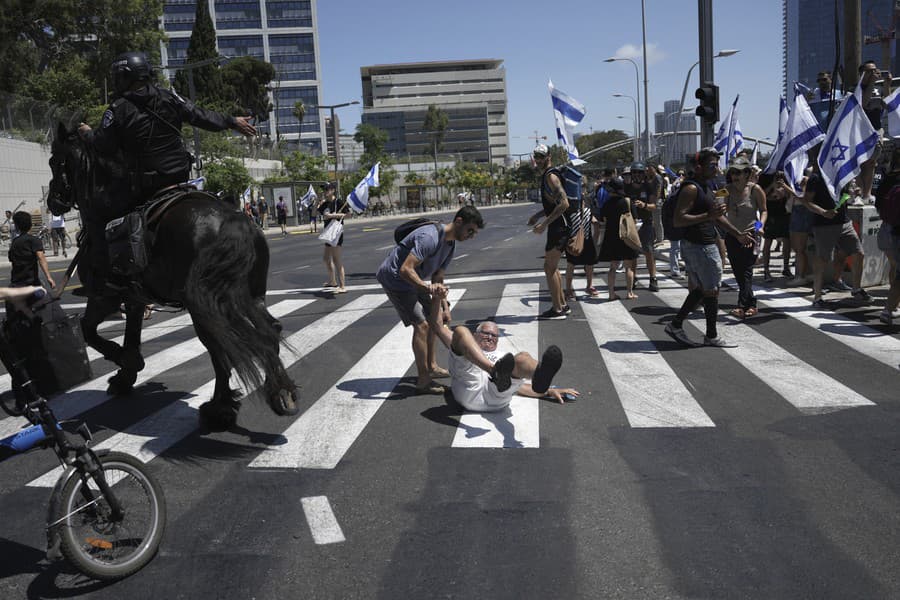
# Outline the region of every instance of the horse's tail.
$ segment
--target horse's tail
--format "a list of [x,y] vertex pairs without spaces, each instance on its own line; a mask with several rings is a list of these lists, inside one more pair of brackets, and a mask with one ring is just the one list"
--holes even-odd
[[265,307],[264,298],[254,298],[250,286],[252,271],[255,267],[267,268],[267,257],[260,257],[255,238],[261,235],[248,218],[233,218],[225,217],[216,235],[203,240],[192,264],[185,285],[185,306],[190,312],[203,342],[214,360],[219,359],[222,367],[235,370],[242,383],[251,391],[263,383],[259,366],[266,373],[284,372],[278,354],[281,337]]

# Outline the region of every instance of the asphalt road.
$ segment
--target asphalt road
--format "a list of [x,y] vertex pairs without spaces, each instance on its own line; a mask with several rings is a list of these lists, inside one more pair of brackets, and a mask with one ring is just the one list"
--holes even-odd
[[[885,289],[873,289],[878,309],[837,305],[836,311],[814,312],[800,290],[760,289],[760,315],[743,325],[723,315],[736,301],[736,291],[724,290],[720,332],[741,345],[735,349],[680,349],[662,331],[686,293],[682,282],[662,277],[660,293],[640,289],[637,301],[580,300],[566,321],[536,321],[535,315],[549,306],[541,265],[543,241],[523,226],[534,205],[484,209],[487,226],[474,240],[460,244],[447,277],[457,299],[453,321],[468,324],[495,315],[509,346],[538,353],[552,343],[561,346],[566,360],[556,382],[582,391],[579,401],[564,405],[518,398],[509,412],[487,418],[452,415],[440,396],[412,396],[410,329],[403,330],[373,277],[390,246],[398,219],[348,223],[344,250],[348,294],[324,293],[321,241],[296,229],[286,239],[271,233],[270,308],[278,310],[295,354],[283,353],[291,374],[302,387],[302,412],[295,418],[276,417],[255,395],[245,401],[236,429],[206,436],[174,416],[213,375],[207,357],[189,349],[193,331],[179,315],[155,314],[145,329],[149,376],[132,397],[101,402],[83,414],[99,444],[118,444],[145,459],[164,486],[170,513],[160,554],[140,573],[112,585],[99,585],[43,558],[45,512],[50,490],[34,481],[55,467],[51,452],[34,453],[0,463],[0,597],[343,599],[348,598],[900,598],[900,413],[900,335],[876,321]],[[82,391],[54,400],[56,410],[78,412],[79,401],[101,398],[110,366],[99,358],[92,363],[96,379]],[[79,299],[65,295],[64,304],[75,313]],[[596,286],[605,292],[605,266]]]

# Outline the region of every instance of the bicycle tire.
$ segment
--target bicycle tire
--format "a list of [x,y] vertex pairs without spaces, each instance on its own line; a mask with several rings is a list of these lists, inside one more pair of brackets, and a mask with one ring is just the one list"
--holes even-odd
[[[161,487],[142,462],[132,456],[117,451],[98,456],[109,484],[126,511],[124,519],[116,524],[108,519],[109,507],[88,475],[78,474],[70,478],[50,505],[56,507],[51,512],[50,523],[55,523],[50,535],[58,535],[62,555],[82,574],[100,581],[112,581],[128,577],[148,564],[156,554],[163,536],[166,520],[166,506]],[[88,503],[81,492],[86,482],[97,498],[96,503]]]

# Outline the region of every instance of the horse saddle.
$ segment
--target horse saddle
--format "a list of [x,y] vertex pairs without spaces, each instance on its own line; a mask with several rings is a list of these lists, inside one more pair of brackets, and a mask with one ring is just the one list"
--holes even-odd
[[111,270],[113,274],[121,277],[132,278],[144,270],[149,262],[149,250],[152,246],[156,226],[165,212],[174,205],[197,191],[194,187],[185,183],[165,188],[156,193],[150,200],[139,206],[133,211],[123,216],[108,222],[105,229],[105,235],[107,243]]

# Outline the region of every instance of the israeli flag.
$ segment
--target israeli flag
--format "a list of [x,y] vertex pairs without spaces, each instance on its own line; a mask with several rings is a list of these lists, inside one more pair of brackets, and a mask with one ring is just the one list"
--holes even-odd
[[380,161],[372,167],[366,176],[347,197],[346,202],[354,212],[359,213],[364,212],[367,206],[369,198],[369,187],[379,187],[379,173]]
[[778,134],[775,146],[770,156],[767,164],[763,172],[769,174],[774,173],[777,169],[778,160],[783,149],[783,145],[790,113],[785,97],[781,95],[779,105],[779,115]]
[[573,165],[586,164],[579,157],[578,151],[575,145],[573,129],[582,121],[586,113],[585,108],[583,104],[554,87],[551,80],[548,84],[551,97],[558,138],[561,144],[567,151],[568,156]]
[[206,178],[201,176],[201,177],[189,180],[186,184],[193,186],[198,190],[204,190],[205,185],[206,181]]
[[772,171],[784,171],[785,179],[798,194],[802,191],[800,185],[805,170],[808,164],[807,151],[822,141],[825,136],[805,97],[801,94],[796,94],[794,98],[794,106],[790,113],[782,141],[778,148],[778,155]]
[[741,128],[737,116],[737,105],[739,98],[738,94],[728,113],[721,123],[714,141],[714,148],[721,153],[720,161],[720,165],[723,170],[727,168],[728,164],[744,146]]
[[900,87],[884,99],[885,108],[888,118],[888,131],[891,138],[900,138]]
[[245,191],[242,193],[241,198],[242,202],[249,202],[251,198],[251,195],[252,185],[247,187]]
[[819,154],[818,161],[822,177],[833,199],[837,202],[843,188],[847,184],[861,172],[862,164],[874,155],[879,136],[878,132],[873,128],[861,105],[862,87],[857,85],[855,92],[844,99],[839,106],[829,127]]
[[300,205],[303,209],[307,207],[317,200],[317,195],[311,183],[307,192],[301,197],[300,201]]

